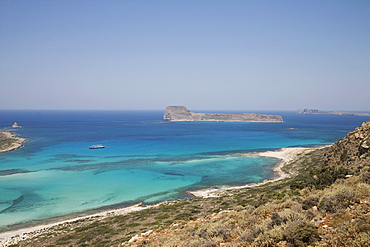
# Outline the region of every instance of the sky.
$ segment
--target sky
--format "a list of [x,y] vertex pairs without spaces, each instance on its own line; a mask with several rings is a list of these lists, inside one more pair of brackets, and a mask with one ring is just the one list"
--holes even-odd
[[192,110],[200,109],[217,110],[296,110],[302,108],[313,108],[323,110],[370,111],[370,0],[308,0],[304,1],[288,0],[185,0],[62,0],[0,0],[0,109],[63,109],[112,110],[162,110],[168,105],[183,105]]

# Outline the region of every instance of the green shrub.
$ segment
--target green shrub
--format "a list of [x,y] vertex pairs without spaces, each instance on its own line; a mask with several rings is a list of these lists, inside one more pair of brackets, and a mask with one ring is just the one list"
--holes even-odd
[[302,204],[303,209],[306,210],[307,210],[313,207],[318,205],[319,199],[319,197],[314,195],[315,196],[310,196],[305,199]]
[[200,247],[217,247],[217,244],[215,242],[211,242],[209,241],[199,246]]
[[129,227],[135,227],[140,225],[140,223],[136,223],[135,222],[127,224],[124,226]]
[[356,192],[357,198],[361,199],[365,199],[370,197],[370,185],[365,183],[359,183],[357,184],[356,185]]
[[286,209],[279,213],[284,223],[289,223],[287,224],[294,222],[302,220],[306,220],[306,216],[305,214],[301,212],[297,212],[291,209]]
[[283,218],[278,214],[280,213],[274,212],[273,211],[271,218],[270,228],[271,227],[278,226],[282,224],[283,223],[285,223]]
[[349,187],[340,185],[337,186],[335,186],[332,190],[328,190],[320,200],[319,205],[318,205],[321,211],[322,210],[329,213],[335,213],[338,209],[342,209],[347,208],[350,204],[355,198],[355,194],[353,189]]
[[352,222],[346,221],[344,222],[336,228],[335,234],[331,234],[326,236],[323,240],[324,243],[329,246],[347,247],[348,246],[355,247],[359,247],[370,246],[370,223],[366,218],[360,217],[362,218],[356,220]]
[[159,215],[153,218],[160,220],[166,219],[170,217],[168,214],[163,214],[165,215]]
[[347,221],[351,221],[352,217],[349,214],[345,209],[339,209],[337,213],[333,214],[333,219],[332,217],[331,225],[335,227]]
[[306,246],[318,240],[319,240],[319,235],[317,230],[315,226],[307,222],[303,221],[295,221],[288,225],[285,230],[284,233],[285,238],[287,242],[295,246]]
[[274,246],[279,242],[283,240],[284,240],[284,227],[286,226],[275,226],[275,227],[268,231],[262,233],[253,241],[252,246],[257,247],[267,247]]
[[217,224],[215,223],[210,225],[205,229],[205,231],[206,235],[210,237],[211,239],[216,238],[222,239],[223,241],[227,241],[226,242],[231,240],[231,234],[232,228],[229,226],[221,224]]

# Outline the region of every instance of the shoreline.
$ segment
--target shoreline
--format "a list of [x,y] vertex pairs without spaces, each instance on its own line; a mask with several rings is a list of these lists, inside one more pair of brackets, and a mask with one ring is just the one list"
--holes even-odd
[[[69,219],[27,227],[12,230],[8,231],[0,232],[0,245],[5,246],[15,244],[22,240],[28,239],[39,235],[53,231],[53,227],[61,226],[65,226],[74,222],[82,220],[86,220],[95,221],[109,217],[123,215],[133,212],[143,210],[161,205],[164,203],[168,203],[168,201],[164,201],[156,204],[146,206],[142,206],[142,203],[137,204],[130,206],[116,209],[106,210],[100,212],[82,216],[74,217]],[[298,155],[307,153],[317,149],[323,148],[328,146],[320,146],[322,147],[306,148],[301,147],[297,148],[284,148],[273,151],[269,151],[256,153],[245,153],[233,154],[240,156],[260,156],[281,159],[272,170],[275,172],[276,176],[275,178],[265,180],[259,183],[245,184],[247,185],[216,188],[211,188],[194,191],[187,191],[187,193],[197,198],[217,197],[222,196],[223,193],[234,190],[259,186],[267,183],[274,182],[290,177],[290,174],[284,173],[281,169],[288,163],[295,159]]]
[[133,212],[139,211],[150,208],[158,206],[166,202],[162,202],[157,204],[146,206],[142,206],[142,203],[136,204],[131,206],[115,209],[107,210],[100,212],[82,216],[74,217],[70,219],[63,220],[50,223],[42,224],[23,228],[2,232],[0,232],[0,246],[6,246],[16,244],[20,241],[35,237],[39,235],[53,231],[52,227],[63,226],[67,226],[68,224],[72,224],[77,221],[85,220],[96,221],[109,217],[124,215]]
[[245,122],[262,123],[281,123],[284,121],[272,121],[274,120],[267,121],[249,120],[166,120],[166,122]]
[[4,148],[0,148],[0,153],[3,153],[15,150],[25,146],[21,144],[29,140],[28,139],[19,137],[18,138],[16,134],[9,132],[0,132],[0,135],[2,135],[4,136],[4,140],[14,140],[14,142],[9,146]]
[[239,186],[235,186],[203,189],[194,191],[187,191],[187,193],[196,197],[200,198],[219,197],[228,191],[240,189],[260,186],[271,182],[275,182],[290,177],[291,174],[288,174],[282,171],[283,167],[295,159],[298,155],[305,154],[314,150],[324,148],[330,145],[324,145],[326,146],[314,147],[313,148],[297,147],[283,148],[272,151],[261,152],[253,153],[244,153],[234,154],[237,156],[258,156],[274,158],[282,160],[276,164],[272,170],[275,174],[277,176],[271,179],[267,179],[261,182],[257,183],[252,183],[244,185]]

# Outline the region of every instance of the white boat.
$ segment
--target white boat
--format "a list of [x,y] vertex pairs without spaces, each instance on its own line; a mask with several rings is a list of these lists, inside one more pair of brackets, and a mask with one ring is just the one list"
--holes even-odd
[[93,145],[88,148],[91,149],[95,149],[104,148],[106,147],[100,144],[97,145]]

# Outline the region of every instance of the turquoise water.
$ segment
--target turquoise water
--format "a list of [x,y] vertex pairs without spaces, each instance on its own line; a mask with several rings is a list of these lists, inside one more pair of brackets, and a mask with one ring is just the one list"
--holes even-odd
[[[15,120],[24,127],[13,131],[30,140],[26,142],[24,147],[15,151],[0,154],[0,225],[2,229],[15,224],[26,224],[36,221],[106,207],[128,206],[138,202],[151,203],[162,201],[189,198],[185,191],[218,186],[241,185],[258,182],[274,176],[270,169],[279,161],[272,158],[253,156],[240,157],[232,154],[271,150],[285,147],[300,146],[313,146],[329,144],[334,142],[369,118],[352,116],[298,115],[293,112],[271,112],[283,116],[285,123],[172,122],[162,122],[162,111],[0,111],[0,131],[7,131]],[[96,144],[103,144],[107,148],[91,150],[87,147]]]

